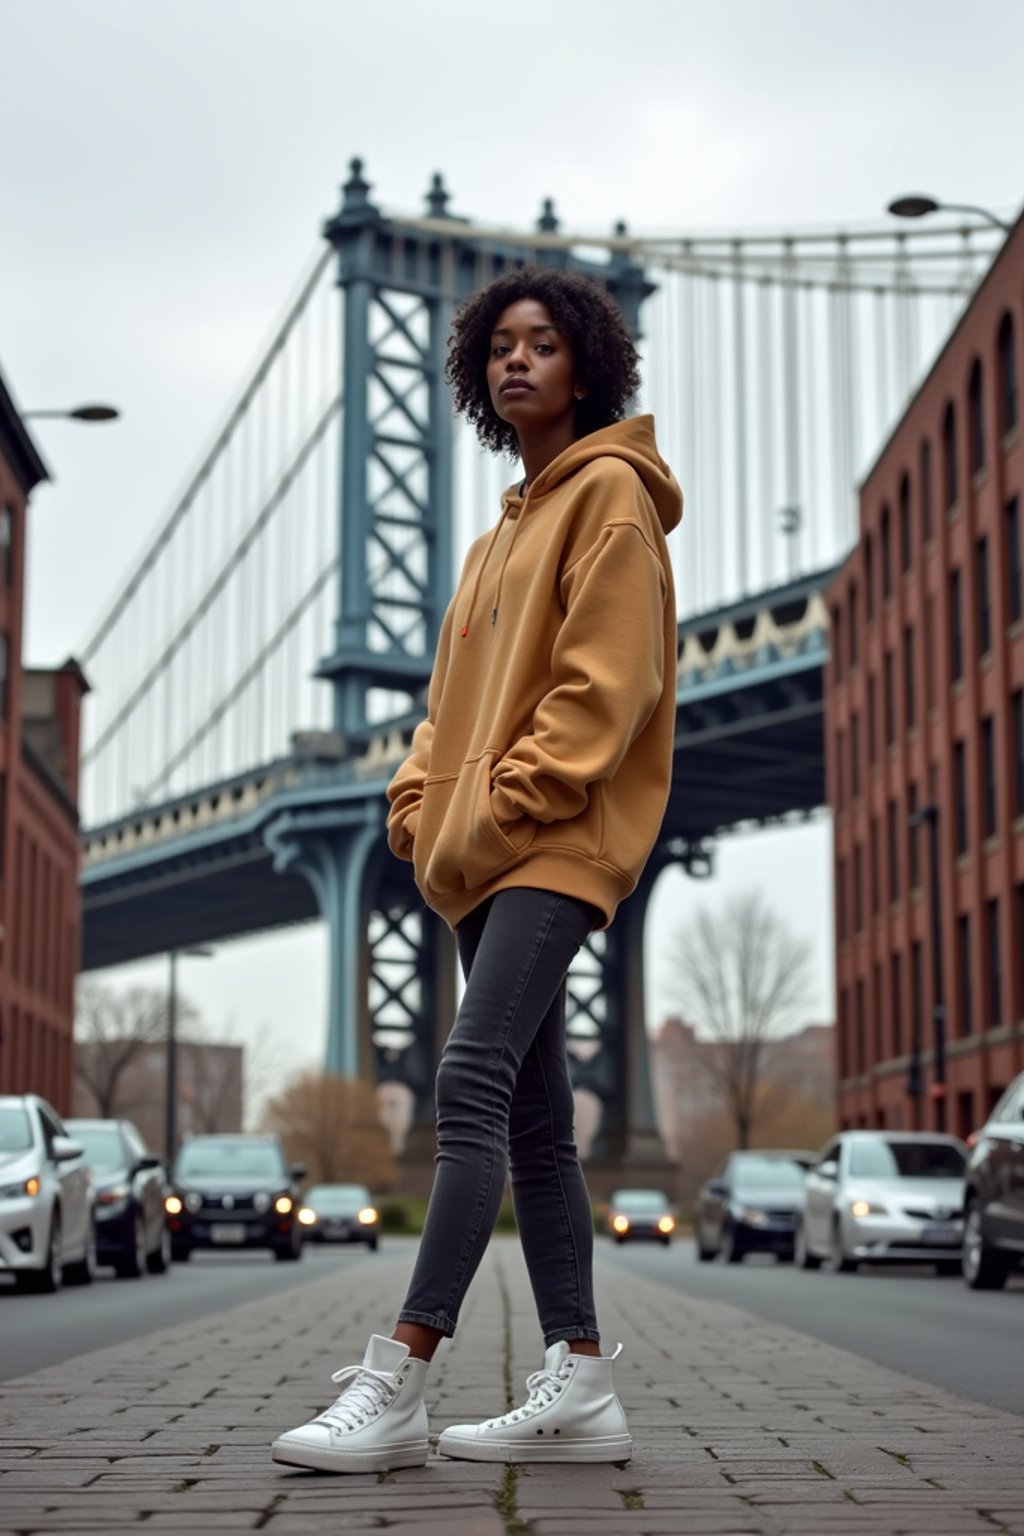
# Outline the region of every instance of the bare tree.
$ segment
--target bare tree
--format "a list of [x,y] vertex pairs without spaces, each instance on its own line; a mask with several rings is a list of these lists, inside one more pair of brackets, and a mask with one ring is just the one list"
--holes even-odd
[[701,1034],[700,1067],[708,1083],[731,1116],[738,1147],[748,1148],[754,1117],[771,1118],[774,1094],[783,1100],[790,1088],[768,1071],[771,1043],[799,1022],[808,1002],[810,949],[808,943],[793,936],[759,893],[749,893],[731,900],[718,918],[702,909],[691,926],[679,929],[670,960],[683,1014]]
[[312,1182],[360,1182],[378,1190],[394,1187],[396,1169],[387,1133],[380,1121],[375,1091],[370,1082],[306,1071],[266,1103],[263,1114],[263,1127],[280,1135],[290,1161],[304,1162]]
[[279,1057],[264,1026],[249,1043],[239,1040],[232,1025],[218,1031],[218,1039],[211,1039],[209,1029],[197,1018],[190,1025],[181,1046],[183,1097],[187,1102],[192,1129],[198,1133],[236,1130],[253,1119],[255,1110],[280,1075]]
[[[95,1102],[97,1115],[106,1118],[125,1113],[136,1106],[122,1101],[132,1066],[154,1045],[167,1039],[168,997],[163,991],[141,988],[117,991],[91,978],[79,980],[76,993],[75,1050],[75,1071],[79,1080]],[[190,1019],[195,1015],[190,1005],[179,1000],[179,1018]]]

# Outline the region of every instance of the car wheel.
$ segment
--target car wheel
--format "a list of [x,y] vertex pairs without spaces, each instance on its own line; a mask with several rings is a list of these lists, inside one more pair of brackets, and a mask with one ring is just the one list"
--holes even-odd
[[170,1235],[166,1225],[162,1225],[159,1244],[156,1250],[148,1256],[147,1262],[150,1273],[155,1274],[162,1274],[168,1271],[172,1262],[172,1247]]
[[625,1236],[617,1234],[614,1240],[618,1246],[622,1246],[625,1241]]
[[834,1273],[854,1273],[859,1267],[858,1261],[849,1257],[846,1252],[843,1240],[840,1221],[837,1216],[833,1222],[831,1252],[831,1268]]
[[736,1264],[741,1262],[744,1256],[744,1252],[737,1240],[735,1228],[732,1222],[727,1222],[723,1225],[720,1250],[723,1261],[727,1264]]
[[669,1248],[671,1245],[671,1237],[667,1235],[661,1238],[662,1246]]
[[379,1247],[379,1240],[377,1236],[375,1236],[368,1240],[367,1245],[370,1251],[376,1253]]
[[97,1266],[97,1250],[95,1228],[90,1216],[90,1230],[85,1254],[82,1259],[63,1266],[65,1283],[77,1285],[87,1285],[92,1283],[95,1278]]
[[968,1287],[977,1290],[991,1290],[1000,1289],[1005,1285],[1010,1269],[1010,1264],[1002,1253],[985,1239],[981,1210],[977,1201],[973,1199],[968,1206],[965,1219],[962,1255],[962,1273]]
[[815,1271],[821,1268],[821,1259],[810,1250],[803,1221],[797,1223],[794,1246],[794,1261],[798,1268],[808,1271]]
[[145,1274],[147,1266],[145,1239],[145,1225],[141,1212],[136,1212],[132,1230],[132,1245],[130,1251],[115,1262],[115,1271],[119,1278],[139,1278]]
[[61,1226],[59,1215],[55,1210],[52,1220],[47,1248],[47,1262],[41,1270],[17,1272],[17,1284],[21,1290],[53,1294],[60,1289],[63,1281],[62,1246]]
[[171,1249],[172,1259],[173,1263],[184,1263],[190,1260],[192,1252],[191,1246],[183,1243],[174,1243],[172,1239]]

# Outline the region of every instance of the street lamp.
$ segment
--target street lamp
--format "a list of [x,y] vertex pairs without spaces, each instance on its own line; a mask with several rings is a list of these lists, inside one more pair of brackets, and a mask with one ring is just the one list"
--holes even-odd
[[[945,1015],[942,966],[938,826],[938,805],[929,804],[922,807],[908,818],[909,826],[915,830],[926,823],[929,828],[930,862],[930,917],[933,982],[934,1063],[931,1097],[939,1103],[940,1125],[944,1120],[943,1102],[947,1093],[945,1070]],[[908,1074],[908,1094],[914,1098],[921,1094],[921,1077],[919,1023],[915,1010],[915,1038]]]
[[919,218],[938,211],[974,214],[1006,233],[1010,231],[1011,226],[988,210],[979,206],[943,203],[925,194],[913,194],[897,198],[888,205],[887,211],[895,216],[907,218]]
[[176,1035],[177,1013],[177,964],[179,956],[212,958],[214,951],[205,945],[182,948],[169,951],[170,973],[168,1015],[165,1067],[165,1152],[168,1168],[172,1164],[177,1142],[177,1042]]
[[119,418],[121,413],[115,406],[93,403],[66,410],[60,409],[40,409],[24,411],[20,413],[23,420],[32,419],[62,419],[90,423],[97,423],[111,421]]

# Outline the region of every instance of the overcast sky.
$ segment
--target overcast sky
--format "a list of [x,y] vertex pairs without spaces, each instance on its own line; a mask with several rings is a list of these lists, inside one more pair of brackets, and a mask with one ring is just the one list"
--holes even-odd
[[[111,399],[125,416],[109,428],[38,423],[35,438],[55,478],[31,503],[26,660],[54,664],[76,650],[185,480],[305,268],[353,153],[363,155],[376,200],[389,211],[419,211],[431,173],[443,170],[458,212],[482,221],[532,225],[543,197],[552,196],[567,227],[605,231],[620,217],[640,232],[832,226],[875,218],[896,192],[920,189],[1013,212],[1020,206],[1020,61],[1024,53],[1024,4],[1009,0],[966,6],[946,0],[632,0],[519,0],[513,8],[465,0],[169,0],[159,5],[130,0],[0,0],[3,249],[0,291],[0,368],[23,409]],[[652,952],[696,903],[759,884],[815,947],[814,1017],[832,1017],[831,888],[827,823],[815,827],[727,841],[714,882],[698,887],[670,872],[656,894]],[[264,1023],[311,1061],[322,1048],[325,947],[319,924],[301,932],[222,947],[212,962],[190,961],[183,985],[214,1022],[234,1019],[240,1036]],[[119,975],[164,981],[165,961]],[[655,1017],[671,1003],[653,965]]]

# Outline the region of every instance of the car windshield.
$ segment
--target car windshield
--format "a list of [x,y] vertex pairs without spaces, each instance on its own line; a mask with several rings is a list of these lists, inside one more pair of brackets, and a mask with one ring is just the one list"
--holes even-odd
[[365,1207],[371,1203],[370,1193],[364,1186],[346,1185],[335,1185],[331,1186],[318,1186],[308,1191],[305,1197],[305,1204],[322,1209],[336,1208]]
[[641,1213],[663,1211],[667,1208],[668,1203],[666,1197],[658,1191],[632,1190],[617,1191],[611,1201],[612,1206],[619,1210]]
[[66,1127],[70,1137],[84,1148],[86,1159],[96,1171],[111,1172],[122,1170],[126,1165],[126,1156],[117,1126],[101,1126],[87,1127],[73,1122]]
[[198,1141],[187,1144],[180,1152],[175,1172],[178,1179],[200,1178],[282,1178],[286,1173],[280,1152],[272,1143],[237,1141]]
[[806,1174],[806,1168],[792,1159],[779,1158],[739,1158],[733,1162],[733,1181],[736,1188],[742,1191],[755,1191],[764,1189],[795,1190],[802,1188]]
[[20,1105],[0,1106],[0,1154],[11,1154],[29,1150],[32,1145],[32,1138],[30,1122],[26,1110]]
[[879,1140],[856,1143],[852,1146],[849,1167],[851,1175],[869,1178],[960,1178],[964,1173],[965,1155],[955,1144],[946,1142],[906,1142]]

